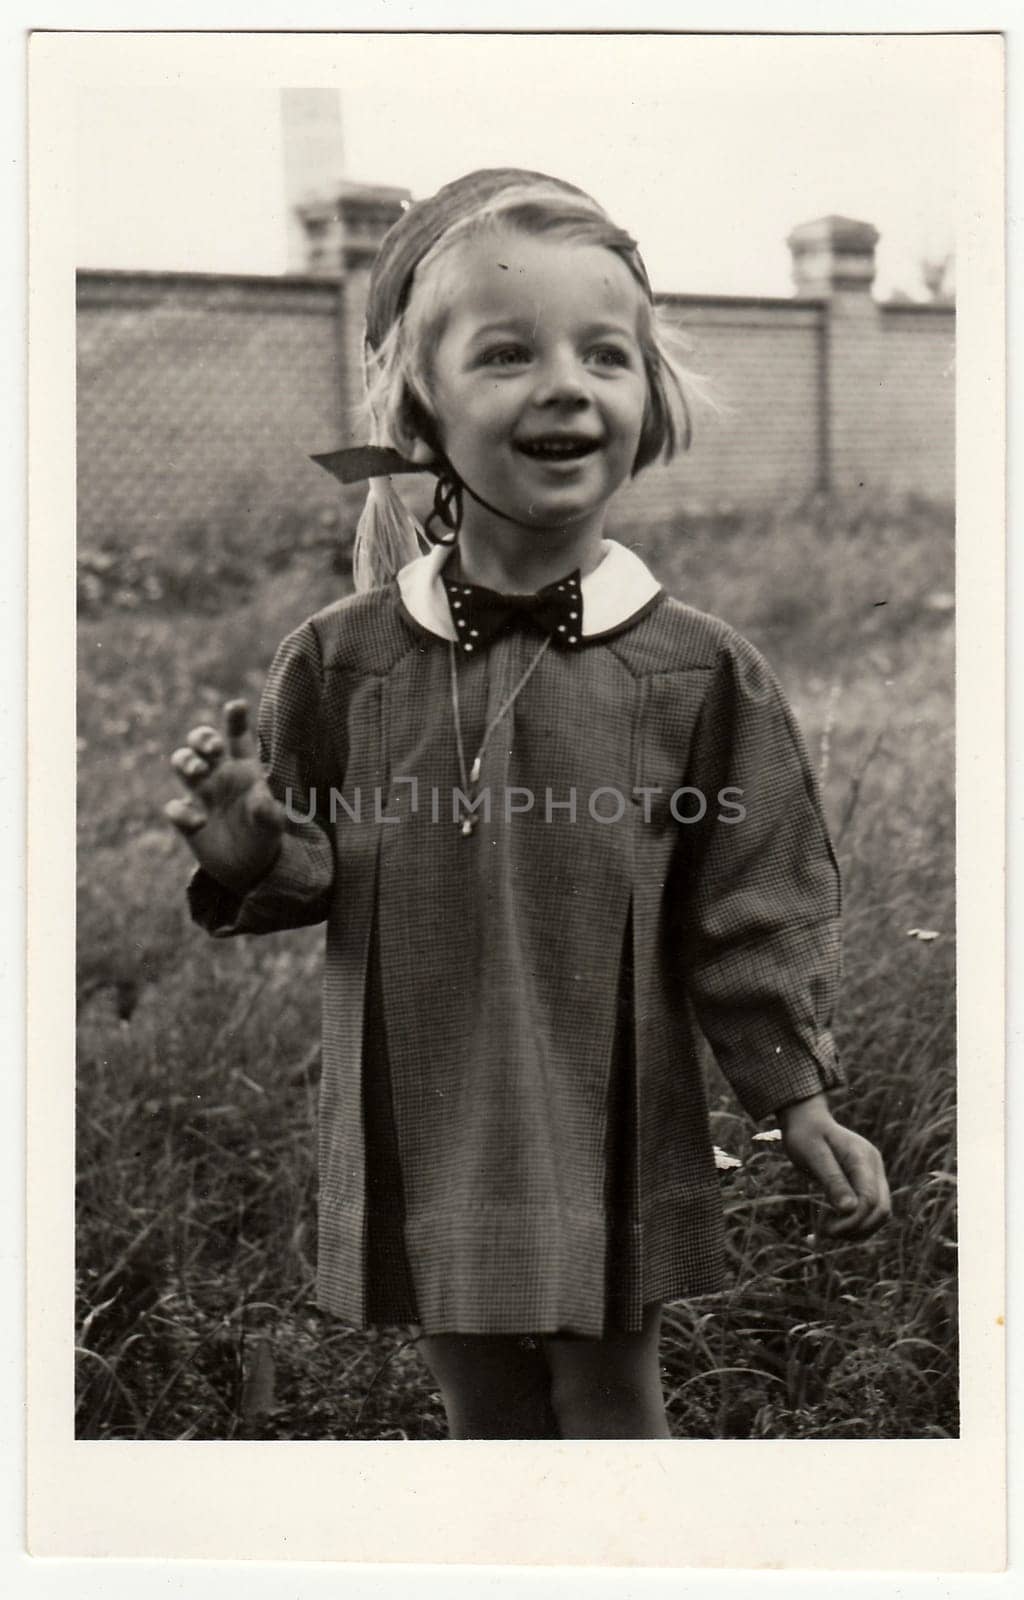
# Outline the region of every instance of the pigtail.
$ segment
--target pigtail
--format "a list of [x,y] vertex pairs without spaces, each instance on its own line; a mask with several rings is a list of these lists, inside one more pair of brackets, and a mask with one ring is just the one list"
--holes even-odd
[[[370,478],[367,499],[358,521],[353,548],[353,575],[356,591],[363,592],[386,584],[407,564],[421,554],[427,543],[420,523],[405,504],[390,477]],[[364,423],[368,427],[370,443],[397,448],[397,420],[401,416],[404,381],[402,353],[403,331],[401,317],[376,350],[364,348],[365,397],[359,409]]]
[[353,548],[353,577],[356,590],[360,592],[385,585],[398,571],[421,553],[420,525],[405,505],[390,478],[371,478],[366,503],[358,521]]

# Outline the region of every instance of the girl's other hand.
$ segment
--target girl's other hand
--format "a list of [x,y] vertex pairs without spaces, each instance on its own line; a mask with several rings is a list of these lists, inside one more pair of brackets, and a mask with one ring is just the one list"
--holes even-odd
[[270,792],[249,725],[247,702],[238,699],[224,705],[225,736],[205,724],[190,731],[186,744],[175,751],[169,761],[188,791],[188,797],[169,800],[163,812],[186,841],[200,865],[227,888],[243,894],[268,872],[278,854],[286,819],[285,810]]
[[891,1216],[891,1200],[882,1157],[869,1141],[835,1121],[823,1093],[781,1108],[778,1113],[785,1151],[793,1165],[819,1183],[835,1215],[824,1222],[823,1231],[828,1237],[863,1239],[883,1225]]

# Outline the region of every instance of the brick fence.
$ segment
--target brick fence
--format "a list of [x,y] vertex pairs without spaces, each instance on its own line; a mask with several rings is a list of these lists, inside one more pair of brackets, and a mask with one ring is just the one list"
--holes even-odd
[[[307,275],[272,277],[85,271],[78,273],[78,495],[80,536],[85,544],[156,542],[191,524],[214,526],[225,517],[259,528],[294,512],[331,521],[339,509],[339,490],[307,456],[357,438],[358,350],[368,269],[382,233],[397,213],[405,192],[347,185],[334,201],[305,209],[310,267]],[[666,520],[679,513],[759,506],[821,489],[909,492],[948,503],[954,492],[954,313],[948,305],[878,304],[872,296],[875,230],[866,224],[827,217],[790,235],[798,293],[791,299],[664,295],[660,303],[692,341],[692,366],[709,380],[719,410],[700,419],[693,449],[668,467],[647,469],[618,498],[613,521]]]

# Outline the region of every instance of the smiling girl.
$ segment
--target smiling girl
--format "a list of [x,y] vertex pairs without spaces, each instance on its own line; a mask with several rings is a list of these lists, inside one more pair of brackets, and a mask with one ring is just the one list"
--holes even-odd
[[[188,889],[194,918],[216,938],[326,922],[320,1145],[318,1303],[356,1326],[408,1323],[443,1395],[452,1438],[666,1438],[658,1353],[661,1305],[723,1285],[723,1223],[700,1057],[706,1039],[748,1113],[779,1120],[788,1156],[825,1188],[832,1236],[862,1237],[884,1222],[890,1202],[878,1151],[831,1116],[825,1091],[842,1082],[829,1029],[839,970],[839,881],[811,770],[777,683],[755,649],[726,625],[668,596],[635,553],[603,536],[611,496],[640,469],[689,442],[688,381],[672,356],[636,245],[580,190],[534,173],[475,172],[409,209],[384,240],[371,282],[365,346],[373,446],[321,458],[342,480],[372,480],[354,551],[357,592],[311,617],[281,644],[269,673],[254,742],[242,701],[227,705],[225,734],[197,727],[171,761],[189,793],[166,807],[199,862]],[[390,477],[417,470],[437,475],[433,510],[422,528],[405,508]]]

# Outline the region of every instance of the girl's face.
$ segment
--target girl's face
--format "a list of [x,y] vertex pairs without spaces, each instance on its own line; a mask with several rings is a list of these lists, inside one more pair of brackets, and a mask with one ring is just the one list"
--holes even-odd
[[[445,272],[457,275],[458,289],[431,362],[433,408],[445,452],[471,490],[526,527],[601,531],[609,497],[629,477],[637,452],[647,402],[647,383],[639,337],[640,290],[622,259],[603,247],[504,231],[470,239],[443,262]],[[464,516],[483,522],[488,514],[467,497]]]

